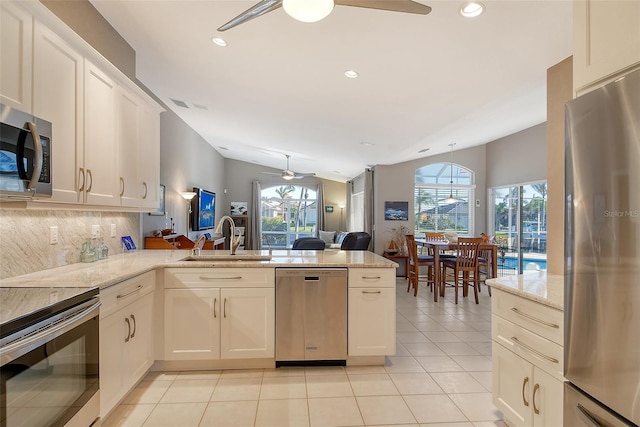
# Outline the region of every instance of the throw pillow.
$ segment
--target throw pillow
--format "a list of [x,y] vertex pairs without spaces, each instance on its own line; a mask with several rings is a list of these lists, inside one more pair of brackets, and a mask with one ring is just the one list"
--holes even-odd
[[323,240],[327,245],[334,243],[334,239],[335,233],[334,231],[319,231],[319,238]]

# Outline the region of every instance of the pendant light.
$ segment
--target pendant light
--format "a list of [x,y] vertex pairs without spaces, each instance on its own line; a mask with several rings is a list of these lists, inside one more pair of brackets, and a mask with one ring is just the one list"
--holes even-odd
[[450,194],[448,198],[444,200],[446,202],[445,203],[449,204],[458,202],[458,201],[453,195],[453,147],[455,143],[448,144],[451,148],[450,172]]

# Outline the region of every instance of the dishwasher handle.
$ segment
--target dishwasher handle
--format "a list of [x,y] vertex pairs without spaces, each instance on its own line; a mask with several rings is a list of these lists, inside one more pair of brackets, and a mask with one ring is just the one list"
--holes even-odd
[[305,282],[309,281],[313,281],[316,282],[320,280],[320,277],[318,276],[305,276],[304,278]]

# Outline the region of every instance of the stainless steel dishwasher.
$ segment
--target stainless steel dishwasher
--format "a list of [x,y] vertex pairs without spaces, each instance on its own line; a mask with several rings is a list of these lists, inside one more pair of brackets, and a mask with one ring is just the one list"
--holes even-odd
[[347,354],[347,268],[276,268],[276,367],[288,365],[345,365]]

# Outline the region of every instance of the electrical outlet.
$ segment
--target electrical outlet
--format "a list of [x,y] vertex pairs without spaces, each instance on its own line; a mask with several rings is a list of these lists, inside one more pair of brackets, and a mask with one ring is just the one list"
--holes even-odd
[[110,237],[115,238],[116,236],[116,224],[111,224],[110,229]]
[[94,238],[98,238],[100,234],[100,226],[98,225],[92,225],[91,228],[91,237]]
[[58,243],[58,226],[51,226],[50,229],[50,233],[49,240],[51,245],[54,245]]

